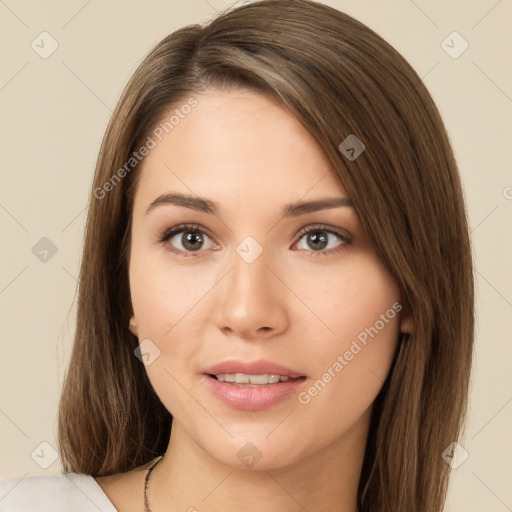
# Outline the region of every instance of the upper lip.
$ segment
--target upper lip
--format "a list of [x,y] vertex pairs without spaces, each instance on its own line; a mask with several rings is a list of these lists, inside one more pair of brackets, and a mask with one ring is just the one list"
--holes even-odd
[[220,362],[206,369],[204,373],[213,375],[226,374],[235,374],[237,373],[249,375],[259,375],[264,374],[286,376],[292,378],[303,377],[304,375],[300,373],[279,364],[266,360],[245,361],[232,359]]

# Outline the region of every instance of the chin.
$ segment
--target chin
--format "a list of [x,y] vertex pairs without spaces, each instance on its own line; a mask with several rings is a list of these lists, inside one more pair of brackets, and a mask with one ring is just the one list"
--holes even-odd
[[292,435],[288,432],[277,432],[267,436],[271,429],[263,428],[259,425],[255,425],[251,428],[232,437],[223,434],[198,440],[197,444],[219,463],[241,470],[260,471],[276,470],[293,465],[321,448],[317,443],[307,439],[303,432],[298,430]]

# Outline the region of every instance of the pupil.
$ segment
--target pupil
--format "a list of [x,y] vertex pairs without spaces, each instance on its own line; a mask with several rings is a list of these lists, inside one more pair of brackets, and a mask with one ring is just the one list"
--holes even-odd
[[[196,250],[199,248],[203,241],[201,235],[197,232],[188,232],[185,237],[185,240],[183,244],[186,249],[190,250]],[[199,242],[199,246],[195,245],[193,245],[198,243],[196,242]]]
[[313,245],[309,245],[314,248],[315,248],[315,244],[319,244],[322,246],[316,245],[316,249],[320,248],[321,249],[325,248],[328,242],[327,238],[329,238],[322,232],[313,232],[315,233],[310,233],[308,236],[308,243],[313,241]]

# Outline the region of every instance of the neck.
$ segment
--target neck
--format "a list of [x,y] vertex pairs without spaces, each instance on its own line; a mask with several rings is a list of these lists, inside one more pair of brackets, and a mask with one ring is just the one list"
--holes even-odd
[[314,510],[318,512],[357,512],[357,491],[367,437],[370,410],[363,418],[339,439],[318,451],[284,467],[275,467],[263,470],[251,469],[241,469],[226,465],[216,460],[190,437],[180,424],[175,421],[166,454],[152,473],[149,495],[151,510],[157,512],[165,510],[170,512],[181,511],[198,512],[202,510],[217,512],[236,509],[251,512],[262,511],[273,512]]

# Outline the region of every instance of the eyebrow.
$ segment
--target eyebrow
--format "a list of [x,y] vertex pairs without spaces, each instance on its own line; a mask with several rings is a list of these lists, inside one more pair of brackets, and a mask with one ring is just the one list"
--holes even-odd
[[[160,206],[167,205],[176,205],[209,214],[218,215],[220,209],[217,203],[208,199],[179,193],[164,193],[151,202],[146,210],[146,214]],[[284,217],[294,217],[313,212],[338,207],[353,207],[352,201],[346,197],[329,197],[314,200],[292,203],[285,205],[282,213]]]

